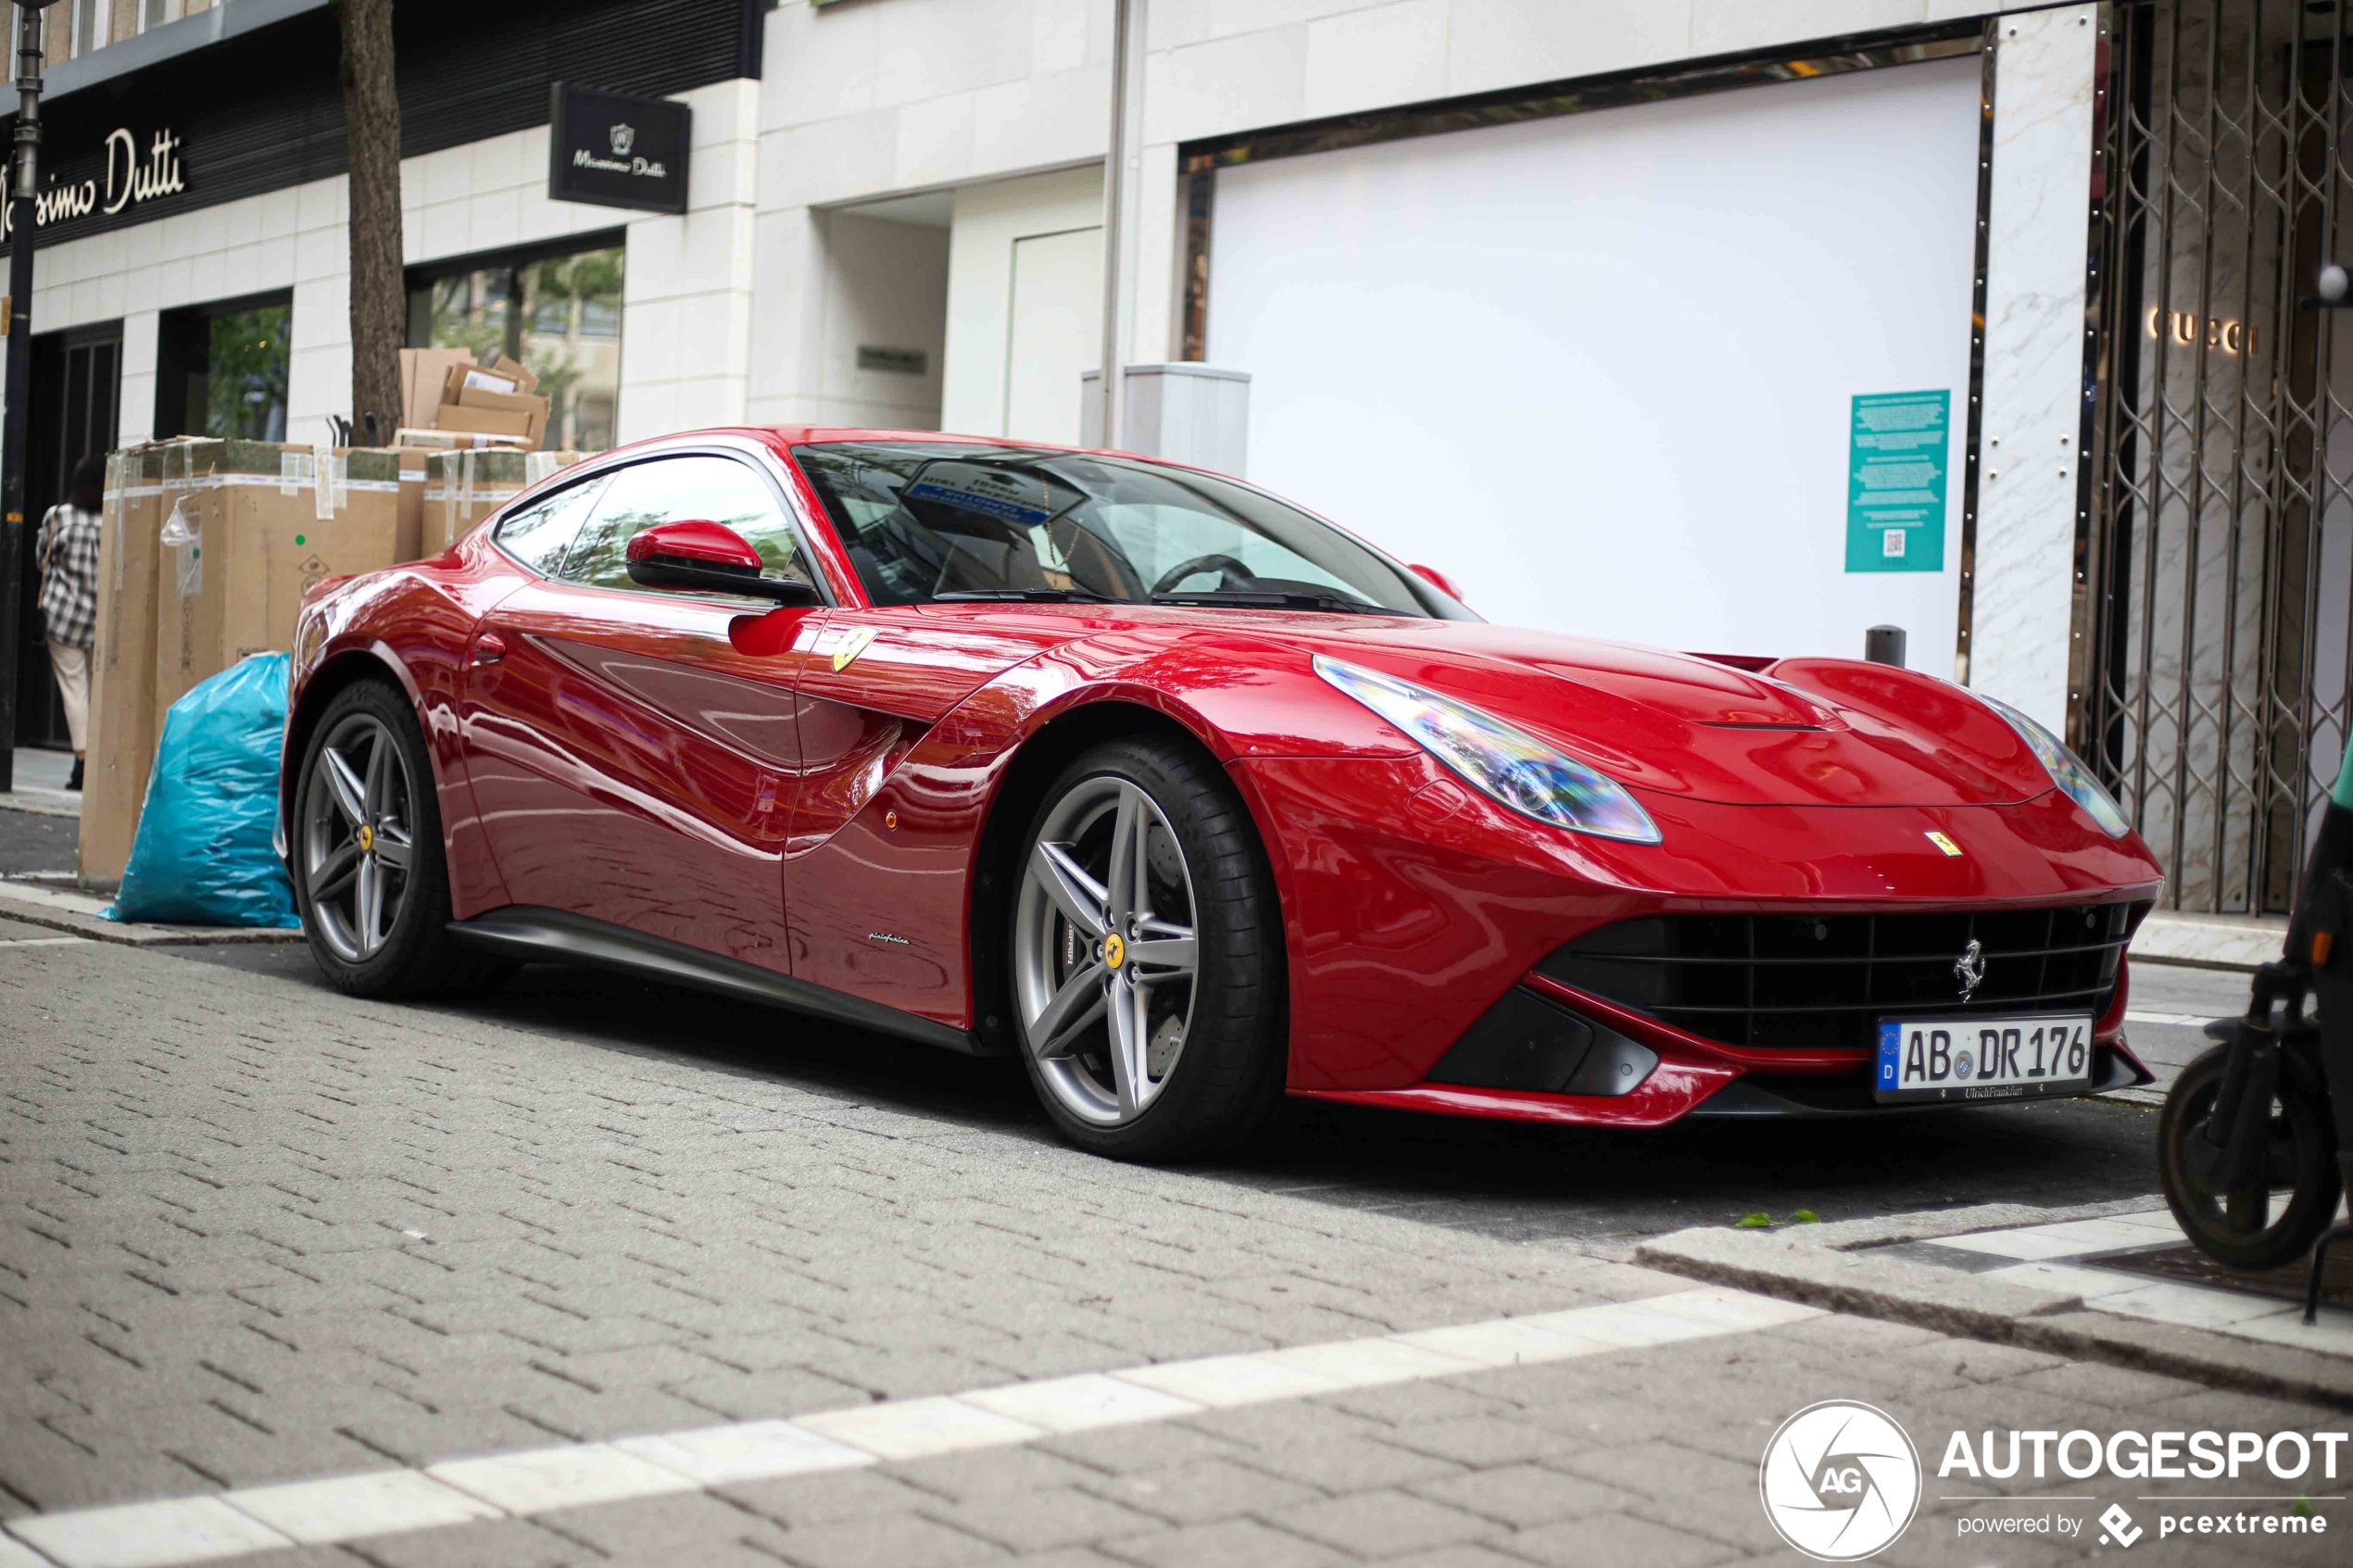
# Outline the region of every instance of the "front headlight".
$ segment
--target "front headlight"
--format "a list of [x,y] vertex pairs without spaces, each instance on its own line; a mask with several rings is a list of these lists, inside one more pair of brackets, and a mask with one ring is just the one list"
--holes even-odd
[[1396,678],[1318,655],[1314,665],[1321,678],[1399,728],[1456,773],[1505,807],[1554,826],[1613,839],[1645,844],[1659,843],[1661,833],[1636,800],[1620,784],[1532,736],[1484,712]]
[[2131,829],[2122,810],[2092,773],[2087,765],[2057,735],[2024,712],[1980,692],[1977,696],[2013,727],[2043,763],[2056,785],[2087,812],[2111,838],[2121,836]]

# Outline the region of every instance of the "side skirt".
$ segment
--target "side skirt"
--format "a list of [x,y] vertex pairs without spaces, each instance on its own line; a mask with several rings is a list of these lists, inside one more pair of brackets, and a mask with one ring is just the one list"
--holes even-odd
[[565,962],[609,970],[785,1009],[971,1055],[999,1056],[969,1032],[683,944],[558,909],[517,904],[449,924],[448,934],[467,945],[513,960]]

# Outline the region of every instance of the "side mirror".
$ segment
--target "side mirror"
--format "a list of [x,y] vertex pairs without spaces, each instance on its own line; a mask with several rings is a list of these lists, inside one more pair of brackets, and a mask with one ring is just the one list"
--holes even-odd
[[823,602],[813,583],[799,579],[764,577],[761,558],[739,534],[719,523],[701,520],[680,520],[648,526],[632,537],[626,548],[626,569],[631,581],[644,587],[731,594],[767,598],[787,606],[814,606]]
[[1458,603],[1465,603],[1464,596],[1446,576],[1432,567],[1416,563],[1411,563],[1409,570]]

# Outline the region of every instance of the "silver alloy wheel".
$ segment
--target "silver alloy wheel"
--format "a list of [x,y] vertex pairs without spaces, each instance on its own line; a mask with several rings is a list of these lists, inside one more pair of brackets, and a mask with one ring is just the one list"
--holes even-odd
[[413,782],[396,737],[383,721],[366,713],[351,713],[335,725],[316,755],[307,797],[299,859],[312,923],[331,950],[346,962],[358,963],[374,956],[390,937],[408,890],[412,855]]
[[1016,999],[1026,1042],[1045,1083],[1062,1106],[1088,1123],[1115,1127],[1139,1118],[1167,1086],[1183,1048],[1196,993],[1198,903],[1186,859],[1166,816],[1143,788],[1108,773],[1082,780],[1053,806],[1031,847],[1018,898],[1013,947]]

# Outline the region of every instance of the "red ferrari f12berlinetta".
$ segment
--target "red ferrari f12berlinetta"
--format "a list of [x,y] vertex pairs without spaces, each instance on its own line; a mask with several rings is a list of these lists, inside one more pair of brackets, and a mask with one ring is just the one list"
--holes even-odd
[[786,427],[701,432],[605,453],[535,485],[438,558],[320,585],[299,617],[282,795],[283,847],[317,962],[338,987],[385,998],[466,991],[533,960],[602,965],[974,1053],[1017,1055],[1061,1133],[1101,1153],[1164,1160],[1226,1148],[1287,1094],[1500,1118],[1649,1128],[1689,1117],[1836,1115],[2099,1091],[2149,1081],[2122,1037],[2126,946],[2161,871],[2088,768],[2035,719],[1940,678],[1847,659],[1683,653],[1484,624],[1432,570],[1402,564],[1312,514],[1232,478],[1131,456],[929,434]]

